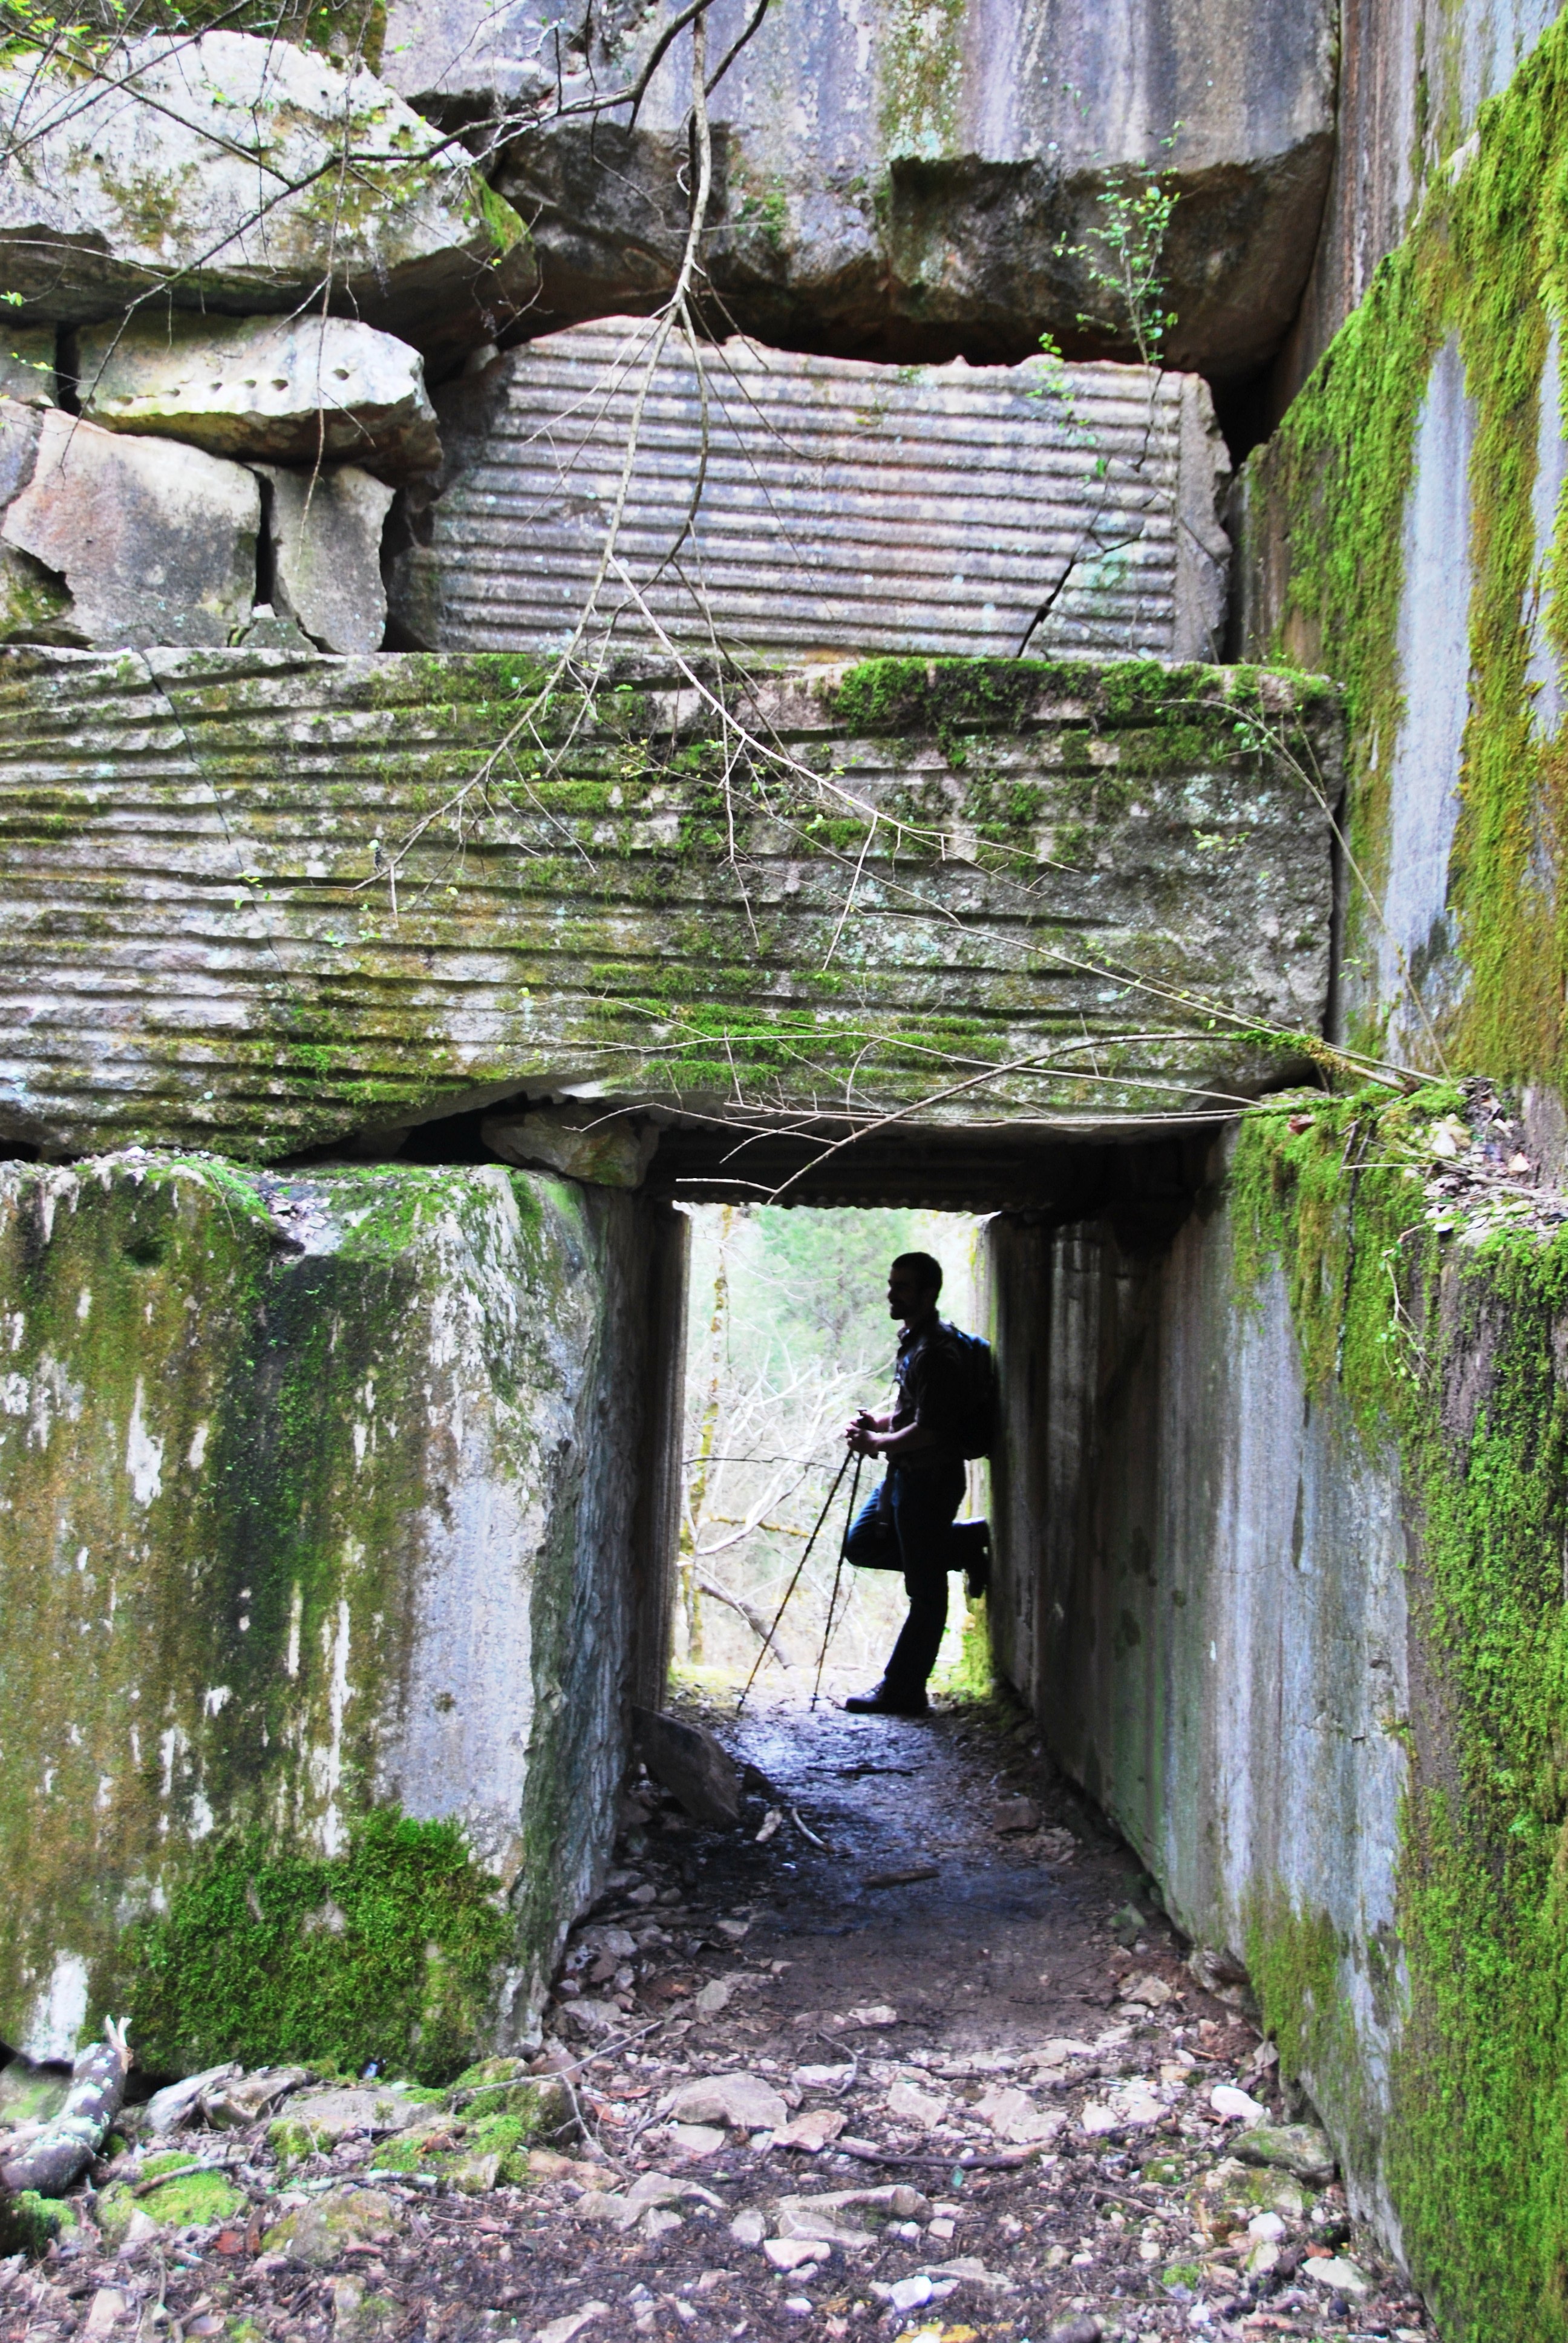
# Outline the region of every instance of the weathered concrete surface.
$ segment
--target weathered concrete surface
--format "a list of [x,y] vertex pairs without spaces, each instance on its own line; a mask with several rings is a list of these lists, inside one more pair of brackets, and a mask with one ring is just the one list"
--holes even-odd
[[[927,8],[901,0],[843,8],[824,0],[770,10],[713,94],[718,180],[704,263],[730,319],[780,345],[902,359],[1023,357],[1045,327],[1081,347],[1081,312],[1105,320],[1091,347],[1132,355],[1128,331],[1091,281],[1080,250],[1103,223],[1101,196],[1125,166],[1160,174],[1180,192],[1166,255],[1177,366],[1224,377],[1267,358],[1289,326],[1312,254],[1332,141],[1335,13],[1321,3],[1262,12],[1229,0],[1047,11],[1004,0]],[[671,282],[688,216],[685,125],[690,85],[690,36],[680,36],[656,75],[634,128],[621,113],[565,121],[518,137],[498,184],[536,226],[547,315],[558,321],[648,305]],[[392,0],[384,55],[393,83],[446,119],[533,106],[560,69],[565,98],[628,86],[675,8],[556,11]],[[708,19],[709,70],[726,55],[750,17],[749,0],[719,0]]]
[[1364,1446],[1342,1403],[1309,1400],[1282,1276],[1271,1272],[1256,1304],[1242,1304],[1235,1284],[1230,1222],[1211,1186],[1169,1250],[1102,1222],[1050,1230],[1004,1215],[990,1223],[990,1268],[1008,1419],[992,1505],[1000,1551],[991,1612],[1000,1666],[1033,1704],[1056,1755],[1113,1815],[1149,1865],[1182,1929],[1246,1965],[1250,1931],[1288,1912],[1331,1925],[1354,2041],[1341,2066],[1305,2077],[1344,2159],[1352,2201],[1397,2245],[1398,2227],[1382,2177],[1389,2060],[1400,2013],[1394,1891],[1409,1713],[1404,1505],[1394,1460]]
[[195,38],[152,35],[112,51],[94,81],[21,55],[0,71],[0,103],[13,146],[0,186],[0,262],[8,287],[25,296],[18,321],[82,321],[115,316],[129,302],[241,314],[307,308],[329,283],[334,306],[447,363],[512,323],[532,294],[537,274],[526,230],[477,183],[467,159],[367,70],[346,75],[321,55],[250,35],[209,30]]
[[1471,483],[1475,422],[1457,341],[1451,337],[1436,356],[1416,427],[1414,474],[1405,514],[1397,652],[1406,708],[1391,774],[1388,871],[1376,932],[1376,967],[1347,969],[1346,1013],[1378,1001],[1386,1005],[1393,1054],[1407,1062],[1429,1064],[1463,984],[1456,924],[1449,912],[1450,860],[1460,809],[1462,749],[1470,705]]
[[[1095,1128],[1133,1112],[1211,1110],[1298,1065],[1326,1010],[1332,889],[1328,820],[1298,760],[1250,744],[1237,711],[1256,709],[1332,777],[1338,771],[1339,704],[1324,686],[1231,670],[1009,662],[882,662],[769,679],[721,715],[711,675],[626,663],[613,671],[588,722],[568,693],[523,724],[538,679],[524,659],[305,659],[284,652],[90,656],[10,650],[0,667],[0,802],[8,828],[2,1130],[55,1151],[102,1145],[109,1133],[261,1155],[551,1089],[870,1121],[881,1111],[963,1124],[1050,1115]],[[762,748],[715,738],[742,719]]]
[[[731,338],[697,358],[682,338],[668,341],[649,383],[650,327],[628,317],[541,338],[442,391],[437,403],[452,456],[438,478],[407,499],[410,544],[395,563],[392,608],[406,643],[440,649],[549,650],[568,638],[604,563],[610,515],[621,512],[613,572],[600,608],[618,611],[618,639],[647,639],[655,628],[695,649],[719,640],[777,661],[892,652],[1008,657],[1020,652],[1211,659],[1222,640],[1230,546],[1218,512],[1230,468],[1206,385],[1197,377],[1121,366],[907,368],[795,356]],[[619,489],[638,412],[642,413],[624,508]]]
[[334,317],[248,318],[233,322],[170,313],[155,323],[120,319],[84,329],[78,337],[77,387],[81,413],[108,428],[177,439],[219,456],[290,465],[347,461],[390,480],[437,466],[441,451],[418,353],[406,343],[355,320]]
[[327,651],[348,654],[379,651],[386,629],[387,600],[380,559],[383,530],[395,491],[357,466],[345,465],[323,473],[255,466],[268,485],[266,518],[272,564],[272,606],[279,617],[294,620],[311,642]]
[[261,501],[256,480],[245,468],[188,447],[108,432],[54,407],[40,414],[31,465],[0,518],[0,538],[63,579],[71,604],[50,624],[56,641],[68,625],[68,639],[85,646],[226,645],[254,604]]
[[[1356,890],[1354,935],[1336,986],[1333,1032],[1372,1034],[1399,1062],[1439,1071],[1470,981],[1452,903],[1452,856],[1462,808],[1463,749],[1473,694],[1472,658],[1474,409],[1456,336],[1451,334],[1433,357],[1415,422],[1411,480],[1402,510],[1395,651],[1402,702],[1383,779],[1372,758],[1357,781],[1360,798],[1378,799],[1372,847],[1362,841],[1360,861],[1371,895]],[[1322,628],[1292,601],[1292,535],[1300,518],[1272,449],[1264,447],[1249,459],[1231,514],[1237,524],[1237,633],[1242,656],[1286,655],[1316,667],[1326,658]],[[1554,707],[1556,662],[1540,626],[1544,575],[1555,518],[1562,458],[1545,435],[1554,407],[1554,387],[1543,400],[1537,483],[1535,578],[1526,620],[1533,628],[1532,697],[1544,715]]]
[[455,1172],[379,1167],[258,1180],[203,1161],[135,1153],[55,1170],[0,1167],[0,1855],[9,1885],[0,1961],[0,2036],[35,2056],[67,2056],[84,2025],[121,2002],[123,1931],[169,1901],[237,1831],[258,1830],[272,1858],[335,1856],[369,1811],[454,1820],[513,1916],[512,1946],[473,2026],[498,2046],[527,2031],[540,1982],[608,1848],[621,1769],[638,1571],[664,1558],[630,1553],[650,1365],[649,1279],[665,1242],[654,1207],[495,1166]]
[[1470,135],[1482,103],[1504,87],[1517,65],[1559,14],[1560,0],[1350,0],[1341,14],[1337,140],[1318,247],[1298,315],[1275,369],[1271,397],[1274,413],[1282,412],[1366,291],[1378,261],[1398,244],[1409,226],[1423,189]]

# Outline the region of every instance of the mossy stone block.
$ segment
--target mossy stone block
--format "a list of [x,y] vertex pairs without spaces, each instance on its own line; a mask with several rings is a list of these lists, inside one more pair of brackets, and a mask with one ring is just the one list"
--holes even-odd
[[396,2201],[385,2192],[370,2187],[346,2187],[333,2189],[288,2212],[263,2237],[264,2250],[283,2253],[291,2260],[313,2268],[330,2268],[350,2244],[386,2243],[397,2234],[401,2219]]

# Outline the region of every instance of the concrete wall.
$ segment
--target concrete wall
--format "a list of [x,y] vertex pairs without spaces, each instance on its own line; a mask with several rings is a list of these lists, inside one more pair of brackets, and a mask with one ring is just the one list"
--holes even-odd
[[506,1925],[504,1958],[453,2022],[473,2043],[526,2035],[563,1928],[585,1898],[610,1843],[640,1609],[656,1620],[668,1520],[634,1509],[668,1427],[649,1389],[666,1373],[684,1232],[672,1215],[631,1197],[491,1166],[455,1172],[393,1167],[265,1178],[137,1151],[64,1169],[0,1168],[0,1867],[9,1884],[0,1972],[0,2037],[36,2056],[67,2055],[82,2027],[139,1990],[126,1930],[171,1910],[224,1846],[248,1834],[271,1861],[340,1862],[369,1813],[454,1824]]
[[1336,147],[1318,246],[1297,317],[1273,371],[1273,413],[1282,413],[1365,293],[1378,262],[1402,240],[1424,186],[1471,133],[1482,103],[1505,87],[1513,71],[1560,13],[1559,0],[1346,0],[1340,13]]
[[1218,1148],[1197,1207],[1172,1242],[1151,1248],[1103,1221],[1053,1229],[1005,1214],[990,1223],[990,1280],[1007,1410],[1007,1442],[994,1481],[1000,1556],[992,1613],[999,1667],[1035,1706],[1057,1758],[1112,1815],[1149,1865],[1181,1927],[1245,1966],[1253,1933],[1283,1912],[1328,1920],[1340,1945],[1339,1982],[1354,2026],[1354,2060],[1306,2079],[1347,2156],[1352,2201],[1397,2241],[1398,2227],[1382,2177],[1395,1946],[1395,1871],[1406,1766],[1407,1628],[1401,1483],[1392,1453],[1368,1452],[1342,1402],[1309,1398],[1282,1275],[1276,1266],[1253,1303],[1238,1302]]

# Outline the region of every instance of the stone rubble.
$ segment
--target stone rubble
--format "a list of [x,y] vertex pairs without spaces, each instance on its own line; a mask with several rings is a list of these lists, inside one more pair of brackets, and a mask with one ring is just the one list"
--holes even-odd
[[[1070,1837],[1078,1935],[1060,1936],[1061,1986],[1036,1987],[1033,2022],[996,1994],[963,2012],[927,1997],[907,1962],[890,1968],[882,1934],[842,1938],[839,2007],[791,2006],[817,1984],[767,1950],[783,1923],[765,1924],[769,1865],[809,1863],[811,1908],[851,1910],[859,1892],[841,1858],[756,1848],[757,1792],[739,1833],[698,1827],[650,1784],[625,1803],[624,1861],[568,1943],[544,2042],[529,2058],[494,2058],[444,2089],[287,2069],[209,2069],[134,2110],[41,2258],[0,2261],[0,2343],[130,2342],[158,2306],[185,2337],[278,2338],[278,2343],[460,2343],[499,2336],[565,2343],[578,2333],[721,2338],[996,2338],[998,2343],[1127,2343],[1142,2336],[1372,2338],[1422,2343],[1424,2315],[1350,2221],[1329,2142],[1287,2094],[1252,2025],[1194,1984],[1169,1925],[1153,1917],[1127,1948],[1111,1928],[1126,1855],[990,1722],[967,1723],[950,1753],[967,1775],[1029,1772],[1056,1843]],[[958,1797],[944,1878],[962,1868],[966,1840],[1020,1882],[1061,1874],[1034,1835],[997,1855],[984,1805]],[[40,2091],[0,2075],[0,2143],[49,2112]],[[722,1971],[747,1986],[703,2016],[701,1988]],[[844,1832],[850,1806],[826,1813],[817,1795],[818,1836]],[[601,1998],[607,2024],[584,2031],[584,1984]]]

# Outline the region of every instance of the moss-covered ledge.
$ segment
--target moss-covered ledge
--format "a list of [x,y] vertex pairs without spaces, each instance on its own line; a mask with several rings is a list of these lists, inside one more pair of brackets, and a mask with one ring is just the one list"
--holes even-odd
[[65,2056],[106,2009],[128,2010],[143,2060],[181,2071],[222,2057],[391,2060],[431,2079],[528,2035],[561,1936],[607,1851],[623,1758],[620,1687],[631,1656],[631,1518],[645,1356],[650,1210],[634,1199],[494,1167],[448,1172],[398,1166],[276,1179],[204,1158],[133,1152],[64,1168],[0,1167],[0,1867],[9,1885],[0,1951],[0,2037],[36,2055]]
[[766,679],[742,701],[717,675],[625,663],[588,706],[515,657],[390,655],[357,661],[262,652],[95,654],[0,652],[0,830],[14,1043],[0,1069],[0,1131],[56,1154],[131,1139],[263,1159],[525,1083],[569,1077],[639,1099],[699,1106],[741,1097],[760,1106],[958,1116],[1059,1114],[1084,1123],[1251,1095],[1298,1064],[1326,1009],[1332,888],[1328,805],[1339,787],[1339,702],[1326,685],[1232,669],[899,660]]

